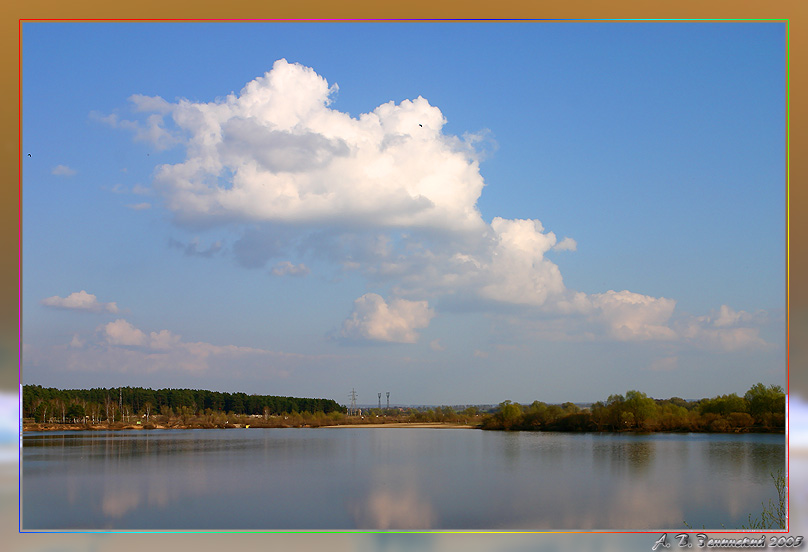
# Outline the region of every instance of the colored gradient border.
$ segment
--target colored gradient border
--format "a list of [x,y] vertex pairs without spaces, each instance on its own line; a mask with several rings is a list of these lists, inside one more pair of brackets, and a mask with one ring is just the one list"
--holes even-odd
[[[165,21],[188,22],[219,21],[223,22],[252,21],[322,22],[353,21],[445,22],[449,21],[470,22],[479,21],[502,22],[506,21],[521,22],[657,22],[671,21],[692,22],[751,22],[786,22],[786,198],[786,237],[787,253],[786,264],[787,314],[787,392],[791,391],[792,376],[794,376],[794,389],[800,391],[804,396],[808,396],[805,369],[801,367],[792,372],[790,368],[791,355],[790,342],[792,320],[791,301],[795,302],[795,316],[801,320],[795,329],[804,338],[807,325],[804,321],[808,312],[808,294],[797,286],[794,295],[791,294],[790,277],[792,267],[791,256],[790,223],[791,201],[791,162],[790,151],[793,146],[797,152],[805,140],[802,134],[791,134],[791,115],[790,88],[792,84],[791,57],[791,48],[802,53],[797,47],[802,45],[804,40],[801,34],[792,35],[791,25],[801,30],[800,24],[805,22],[805,7],[797,0],[790,2],[781,2],[777,4],[777,11],[789,13],[790,18],[759,18],[755,17],[735,18],[718,17],[704,18],[689,17],[675,18],[650,17],[642,18],[565,18],[553,19],[523,18],[455,18],[449,17],[411,18],[382,17],[370,19],[329,17],[315,18],[287,17],[286,13],[295,9],[287,6],[281,8],[271,7],[278,13],[278,17],[262,18],[219,18],[215,17],[203,18],[194,17],[164,18],[133,18],[129,17],[87,18],[27,18],[23,11],[46,11],[52,13],[66,10],[65,6],[54,3],[26,10],[22,8],[9,6],[7,9],[14,12],[19,33],[22,22],[51,21],[137,21],[148,22]],[[21,96],[21,66],[18,58],[13,61],[18,62],[18,89],[6,95],[5,106],[15,105],[9,99],[17,98],[17,132],[13,139],[8,135],[1,150],[8,167],[18,166],[17,190],[9,185],[5,202],[1,203],[3,209],[13,211],[16,191],[17,223],[16,233],[8,227],[7,232],[2,233],[3,245],[8,247],[8,255],[3,258],[14,256],[9,242],[17,238],[17,275],[11,276],[11,262],[6,261],[4,276],[10,281],[8,289],[12,288],[16,280],[17,287],[16,310],[17,335],[14,336],[12,316],[2,317],[3,348],[4,358],[8,358],[10,349],[7,345],[9,335],[16,342],[14,347],[18,352],[21,343],[20,328],[20,288],[22,284],[20,277],[21,198],[21,155],[20,146],[22,127],[19,119]],[[233,534],[305,534],[336,533],[353,535],[387,533],[374,531],[220,531],[115,531],[111,534],[155,534],[159,535],[174,534],[199,534],[208,535],[216,533]],[[653,6],[649,7],[640,2],[631,2],[625,1],[621,4],[611,5],[607,9],[596,2],[578,4],[575,9],[582,11],[589,10],[593,13],[631,9],[638,11],[646,11],[650,15],[659,8]],[[536,7],[528,9],[509,4],[499,5],[495,8],[489,8],[480,3],[472,2],[463,6],[463,10],[476,12],[484,16],[495,10],[506,10],[560,12],[562,8],[544,8]],[[765,6],[739,7],[733,2],[714,2],[705,7],[701,6],[684,11],[719,11],[724,13],[734,11],[766,11]],[[587,532],[556,531],[544,532],[515,532],[504,532],[508,535],[518,534],[589,535],[595,534],[626,535],[632,534],[659,535],[660,531],[639,531],[627,532],[609,531]],[[803,256],[799,245],[803,240],[794,243],[798,249],[797,262],[792,264],[799,281],[803,281],[804,275]],[[88,2],[84,7],[69,7],[73,12],[80,11],[92,12],[107,7],[100,2]],[[425,2],[426,8],[416,5],[412,9],[435,12],[452,10],[452,6],[436,7]],[[801,208],[804,200],[804,190],[794,188],[794,204],[797,209]],[[407,531],[394,534],[419,534],[437,535],[449,533],[459,533],[452,531]],[[104,531],[66,531],[50,532],[46,533],[71,534],[108,534]],[[215,11],[210,5],[204,4],[187,7],[199,13]],[[6,212],[2,219],[9,227],[14,219],[13,212]],[[154,5],[161,6],[156,1],[141,7],[142,11],[154,11]],[[9,293],[3,295],[3,307],[8,307],[12,301]],[[0,389],[19,389],[16,385],[7,387],[4,377],[0,382]],[[473,531],[464,534],[503,534],[503,532]],[[250,11],[257,12],[270,10],[265,6],[256,6]],[[333,6],[321,6],[322,13],[338,9]],[[6,52],[18,52],[22,42],[18,42],[13,49],[7,48]],[[10,120],[8,108],[2,111],[7,124]],[[361,6],[354,6],[347,11],[367,11]],[[795,115],[798,121],[803,122],[804,115],[796,110]],[[5,33],[6,39],[17,37],[21,41],[19,34]],[[800,164],[798,159],[797,174],[802,175],[805,170]],[[170,12],[171,8],[162,5],[157,11]],[[795,227],[794,231],[801,235],[803,228]],[[18,384],[22,381],[18,362]],[[17,151],[17,160],[12,159],[12,151]],[[2,374],[6,375],[8,371],[4,362]],[[642,540],[650,547],[654,540]],[[13,312],[12,308],[4,308],[3,313]],[[805,63],[800,57],[795,56],[798,62]],[[16,140],[16,147],[8,147]],[[7,92],[11,92],[9,79]],[[120,11],[125,12],[123,8],[115,8]],[[318,10],[309,5],[308,9]],[[25,533],[45,533],[25,531]],[[798,354],[804,354],[801,348]],[[570,539],[565,539],[567,546]],[[529,548],[535,550],[535,545]],[[716,537],[721,535],[711,534]]]
[[[19,280],[20,292],[22,285],[21,248],[22,230],[22,59],[23,24],[38,22],[186,22],[266,22],[270,23],[299,22],[471,22],[591,22],[603,23],[626,22],[655,22],[672,21],[689,22],[710,21],[725,22],[752,21],[785,22],[786,28],[786,181],[787,267],[789,255],[788,201],[790,153],[789,144],[789,62],[790,56],[788,19],[609,19],[597,20],[575,19],[335,19],[111,19],[20,19],[18,30],[19,97],[18,180],[18,187]],[[79,530],[27,531],[22,529],[21,502],[22,490],[20,485],[20,533],[99,534],[113,533],[118,534],[195,534],[226,533],[265,534],[269,533],[286,534],[374,534],[384,533],[413,534],[470,534],[576,534],[580,533],[597,534],[629,533],[640,534],[657,534],[666,530],[643,531],[496,531],[484,530],[462,531],[431,530],[427,531],[379,531],[357,530],[196,530]],[[18,299],[19,347],[19,385],[21,402],[22,374],[21,366],[22,344],[21,295]],[[787,301],[789,295],[788,276],[789,272],[787,268]],[[19,475],[21,484],[21,459],[20,455]],[[771,532],[787,533],[788,529]],[[789,381],[787,376],[787,391]]]

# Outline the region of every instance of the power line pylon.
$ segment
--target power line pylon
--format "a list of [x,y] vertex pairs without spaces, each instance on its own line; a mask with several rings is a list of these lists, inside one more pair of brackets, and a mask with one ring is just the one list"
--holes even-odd
[[390,392],[388,391],[386,393],[387,403],[387,407],[388,411],[390,407],[390,402],[389,400],[390,396]]
[[349,415],[354,415],[356,411],[356,399],[357,395],[355,389],[352,388],[352,390],[350,394],[351,400],[351,404],[350,408]]

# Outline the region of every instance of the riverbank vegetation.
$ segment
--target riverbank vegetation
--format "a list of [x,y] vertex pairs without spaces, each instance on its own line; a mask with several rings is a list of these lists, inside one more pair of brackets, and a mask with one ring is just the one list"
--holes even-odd
[[742,529],[759,530],[786,529],[787,517],[787,480],[781,468],[777,473],[770,474],[774,484],[777,494],[777,501],[769,500],[768,505],[762,504],[763,508],[760,516],[755,518],[750,514],[748,517],[749,525],[742,525]]
[[481,425],[482,429],[568,431],[657,431],[690,432],[760,432],[785,431],[785,395],[781,387],[772,385],[768,387],[759,382],[750,388],[743,396],[732,394],[692,401],[687,401],[678,397],[662,400],[651,398],[639,391],[631,390],[624,395],[610,395],[606,401],[599,401],[586,408],[582,408],[570,402],[559,405],[550,405],[537,401],[525,406],[507,401],[500,404],[496,412],[484,419]]

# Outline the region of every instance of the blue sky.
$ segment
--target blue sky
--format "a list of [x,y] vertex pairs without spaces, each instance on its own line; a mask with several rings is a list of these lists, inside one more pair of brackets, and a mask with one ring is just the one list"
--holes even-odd
[[393,404],[437,404],[598,400],[636,388],[658,398],[743,393],[756,382],[785,384],[785,24],[681,23],[178,24],[26,23],[23,29],[23,381],[57,387],[166,386],[333,398],[344,403],[354,387],[361,402],[375,403],[377,392],[390,391]]

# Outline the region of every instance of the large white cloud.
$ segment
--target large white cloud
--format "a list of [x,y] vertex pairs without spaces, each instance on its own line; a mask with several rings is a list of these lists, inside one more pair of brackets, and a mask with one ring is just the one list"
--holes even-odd
[[380,296],[374,293],[368,293],[355,300],[352,314],[342,325],[341,337],[349,339],[409,343],[417,342],[418,336],[416,330],[427,327],[434,313],[429,307],[427,301],[410,301],[403,299],[392,299],[389,304]]
[[[307,223],[360,224],[389,227],[422,227],[457,231],[482,230],[484,224],[475,205],[484,185],[473,150],[457,138],[441,133],[445,120],[440,110],[421,97],[396,104],[391,101],[355,118],[329,107],[331,94],[337,89],[311,69],[279,59],[269,72],[247,84],[239,94],[231,94],[221,101],[206,103],[181,100],[174,104],[156,97],[133,96],[130,100],[142,111],[154,111],[146,125],[125,124],[117,119],[104,118],[111,124],[133,128],[141,140],[152,136],[158,145],[183,140],[188,154],[184,162],[158,167],[154,187],[164,193],[169,207],[181,217],[195,220],[216,219]],[[173,122],[171,140],[167,139],[163,118],[169,116]]]
[[118,313],[118,308],[115,302],[104,303],[99,301],[95,295],[87,293],[84,289],[80,291],[72,293],[64,298],[57,296],[49,297],[40,301],[43,305],[54,308],[71,310],[75,310],[98,313],[104,312],[113,313]]

